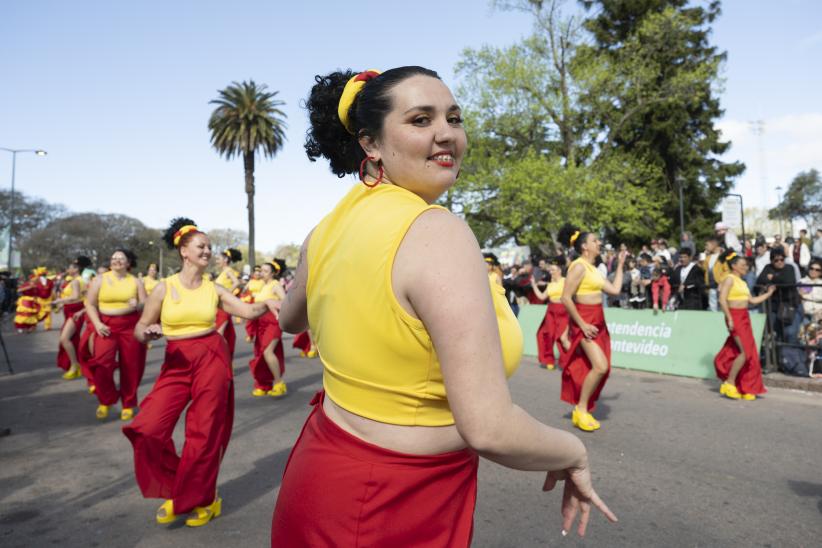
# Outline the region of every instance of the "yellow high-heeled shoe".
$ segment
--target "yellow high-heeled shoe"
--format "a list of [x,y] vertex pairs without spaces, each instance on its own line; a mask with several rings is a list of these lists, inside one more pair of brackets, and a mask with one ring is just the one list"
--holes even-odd
[[166,524],[171,523],[177,519],[177,517],[173,510],[173,503],[172,499],[167,499],[158,509],[156,513],[156,522],[159,524]]
[[63,379],[68,380],[73,380],[81,377],[82,375],[78,365],[76,368],[73,367],[66,371],[62,376]]
[[122,421],[126,421],[131,420],[134,416],[134,408],[124,408],[121,410],[120,419]]
[[304,358],[307,357],[307,353],[305,351],[301,351],[300,354],[300,356]]
[[757,399],[757,396],[753,394],[743,393],[745,394],[741,394],[741,399],[747,401],[752,401]]
[[190,527],[197,527],[205,525],[211,520],[220,516],[221,510],[222,498],[217,497],[213,503],[204,507],[195,507],[190,517],[186,520],[185,524]]
[[735,385],[724,382],[720,387],[720,394],[721,394],[730,399],[738,400],[742,398],[742,396],[739,392]]
[[287,394],[287,388],[286,384],[282,381],[280,381],[272,387],[272,389],[268,393],[269,396],[276,397],[281,397]]
[[107,418],[109,413],[109,406],[100,404],[97,408],[96,411],[96,418],[99,420],[103,420]]
[[581,430],[588,432],[592,432],[598,430],[601,425],[590,413],[581,411],[575,407],[572,414],[572,424]]
[[256,388],[254,388],[250,394],[254,397],[261,397],[267,395],[268,393],[267,391],[262,389]]
[[306,357],[312,359],[310,358],[315,358],[317,355],[317,351],[313,349],[311,350],[310,350],[306,353]]

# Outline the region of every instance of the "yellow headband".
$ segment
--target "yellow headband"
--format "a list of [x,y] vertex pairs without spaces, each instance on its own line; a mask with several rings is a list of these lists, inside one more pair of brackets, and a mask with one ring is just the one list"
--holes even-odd
[[341,122],[348,132],[353,135],[354,131],[350,128],[349,113],[354,101],[361,90],[367,81],[378,76],[381,72],[373,68],[353,76],[349,79],[345,86],[338,105],[338,116]]
[[230,250],[227,249],[223,251],[223,255],[230,259],[232,258],[232,254],[231,254]]
[[493,260],[491,257],[488,257],[484,259],[486,263],[493,264],[494,261]]
[[174,246],[178,247],[181,239],[184,235],[190,232],[199,230],[196,225],[185,225],[176,231],[174,235],[173,242]]
[[570,243],[572,246],[580,235],[580,231],[578,230],[574,232],[574,233],[570,238]]
[[275,271],[279,273],[281,270],[281,266],[275,261],[269,261],[268,263]]
[[738,255],[734,252],[732,252],[726,256],[726,261],[728,262],[730,261]]

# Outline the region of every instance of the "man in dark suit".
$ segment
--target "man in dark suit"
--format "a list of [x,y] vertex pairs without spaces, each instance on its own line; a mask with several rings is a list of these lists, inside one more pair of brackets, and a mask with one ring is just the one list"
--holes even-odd
[[703,303],[703,295],[705,291],[705,274],[698,264],[692,262],[692,258],[690,249],[686,248],[679,249],[679,263],[675,269],[671,280],[672,288],[678,296],[679,304],[678,308],[682,310],[704,310]]

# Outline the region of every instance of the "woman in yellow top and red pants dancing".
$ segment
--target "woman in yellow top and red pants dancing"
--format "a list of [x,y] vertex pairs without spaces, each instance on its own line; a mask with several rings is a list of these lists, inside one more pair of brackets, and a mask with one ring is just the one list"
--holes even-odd
[[[242,260],[242,254],[239,250],[232,248],[228,248],[217,256],[217,262],[220,269],[220,273],[216,278],[215,283],[229,291],[232,295],[236,295],[241,285],[239,274],[231,265],[236,262]],[[221,308],[218,308],[216,324],[218,333],[224,337],[228,345],[230,358],[233,360],[236,343],[236,333],[229,314]]]
[[567,363],[563,369],[561,399],[575,405],[572,414],[572,424],[583,431],[594,431],[600,428],[600,423],[590,414],[609,376],[611,364],[611,346],[602,303],[602,293],[618,296],[622,288],[623,268],[627,251],[620,252],[613,282],[608,281],[594,266],[594,262],[600,251],[601,242],[595,233],[584,232],[567,225],[560,230],[559,239],[568,249],[572,247],[580,257],[570,263],[561,299],[571,317],[570,340]]
[[467,142],[458,105],[436,73],[421,67],[401,67],[387,71],[339,72],[317,77],[306,105],[311,123],[305,147],[311,160],[325,156],[338,176],[360,172],[362,184],[355,184],[305,240],[293,285],[279,314],[284,329],[295,334],[311,326],[324,368],[323,387],[287,462],[272,522],[271,546],[469,546],[476,495],[477,453],[511,468],[550,471],[544,489],[567,477],[563,524],[568,530],[580,506],[585,516],[578,530],[584,533],[591,502],[607,511],[591,487],[584,446],[576,436],[541,424],[512,402],[506,380],[517,368],[522,349],[522,333],[501,287],[489,278],[476,238],[463,220],[433,203],[455,183]]
[[570,342],[568,338],[569,322],[568,312],[562,303],[561,298],[564,288],[565,279],[562,272],[562,268],[557,264],[552,264],[547,268],[551,278],[544,292],[539,289],[533,277],[531,279],[531,284],[534,294],[542,301],[548,301],[545,316],[537,331],[537,351],[540,367],[552,370],[555,366],[554,346],[559,346],[559,366],[564,368]]
[[[87,364],[94,378],[94,384],[99,404],[96,413],[97,418],[102,420],[108,417],[109,407],[118,401],[122,401],[121,420],[131,420],[138,402],[138,388],[144,372],[146,357],[146,346],[134,338],[133,331],[140,316],[140,309],[146,298],[143,284],[129,272],[136,264],[136,256],[129,250],[119,248],[111,256],[111,270],[99,276],[89,285],[85,307],[89,328],[94,328],[93,354]],[[114,371],[119,368],[120,385],[119,390],[114,381]]]
[[775,292],[775,286],[769,286],[766,292],[753,298],[744,279],[749,267],[746,259],[731,249],[722,254],[717,260],[729,269],[729,273],[719,285],[719,304],[724,314],[729,334],[722,348],[715,357],[714,362],[717,375],[723,382],[720,388],[720,394],[732,399],[755,400],[757,395],[763,394],[767,391],[763,383],[758,349],[753,333],[748,309],[748,305],[758,305],[768,299]]
[[64,323],[61,329],[60,340],[57,358],[57,366],[65,371],[63,378],[69,380],[79,378],[82,374],[78,354],[84,316],[79,314],[77,320],[72,319],[75,314],[84,310],[85,283],[81,275],[82,271],[91,265],[90,258],[80,255],[68,268],[67,275],[64,279],[59,298],[52,303],[56,310],[62,307],[64,318]]
[[[232,431],[234,403],[232,369],[226,341],[216,331],[216,315],[218,308],[242,317],[253,318],[268,310],[266,303],[244,304],[229,292],[204,277],[211,257],[211,246],[208,238],[190,219],[178,218],[173,221],[164,238],[171,248],[177,248],[182,260],[182,271],[163,281],[149,298],[133,334],[142,343],[165,336],[167,340],[164,364],[152,390],[141,403],[141,413],[123,431],[133,445],[135,473],[138,485],[145,497],[167,499],[156,512],[156,522],[163,524],[173,522],[179,514],[193,512],[186,521],[187,526],[202,526],[221,514],[222,501],[216,494],[217,477]],[[190,402],[186,416],[185,441],[182,454],[178,456],[172,438],[173,428]]]
[[[256,321],[256,336],[254,342],[254,355],[250,362],[250,367],[254,382],[252,396],[259,397],[267,395],[274,397],[284,396],[287,392],[286,383],[282,380],[285,370],[285,361],[282,340],[282,332],[278,319],[278,310],[272,310],[259,317]],[[277,308],[285,297],[285,293],[279,281],[286,268],[285,262],[279,259],[275,259],[261,266],[262,279],[265,283],[256,296],[254,301],[273,301],[277,303]]]

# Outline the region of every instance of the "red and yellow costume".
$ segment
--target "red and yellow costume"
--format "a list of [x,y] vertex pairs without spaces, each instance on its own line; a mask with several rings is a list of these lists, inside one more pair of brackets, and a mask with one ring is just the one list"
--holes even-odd
[[[285,369],[284,347],[282,340],[282,332],[277,317],[269,310],[256,320],[256,335],[254,341],[254,354],[249,364],[254,381],[254,389],[268,391],[272,389],[274,377],[265,360],[263,353],[266,347],[275,340],[279,340],[273,350],[278,361],[280,375],[284,375]],[[277,279],[264,284],[254,300],[261,302],[268,300],[280,300],[275,291],[275,287],[280,287],[280,283]]]
[[558,282],[550,282],[546,289],[549,300],[547,306],[545,316],[539,327],[537,334],[538,359],[541,364],[554,365],[555,361],[554,349],[555,345],[559,346],[559,367],[564,367],[567,354],[560,343],[560,339],[569,326],[569,316],[564,304],[557,302],[551,302],[557,300],[561,297],[564,286],[564,279]]
[[[241,301],[248,303],[252,303],[256,302],[256,298],[265,283],[261,278],[256,278],[252,277],[246,284],[246,286],[241,296]],[[258,320],[247,320],[245,326],[246,333],[249,340],[253,339],[257,336]]]
[[[164,362],[159,375],[150,393],[141,401],[141,411],[131,423],[123,428],[123,432],[133,445],[136,480],[144,497],[172,499],[174,514],[186,513],[197,507],[205,507],[215,501],[219,467],[227,448],[232,431],[234,407],[233,376],[226,340],[214,331],[218,296],[213,282],[204,279],[199,288],[191,290],[183,287],[177,274],[165,280],[166,288],[160,317],[163,334],[174,338],[167,341]],[[177,454],[172,435],[175,426],[184,410],[190,403],[186,415],[185,441],[181,455]]]
[[[138,341],[134,336],[133,331],[140,315],[137,310],[123,315],[107,314],[133,308],[129,301],[138,299],[137,279],[128,273],[121,280],[113,271],[103,273],[98,298],[98,305],[101,322],[110,328],[111,334],[103,338],[99,333],[94,333],[94,352],[87,364],[93,375],[99,404],[109,406],[121,400],[124,408],[135,408],[138,400],[137,391],[144,372],[146,359],[146,346]],[[119,390],[114,381],[114,371],[119,368],[120,385]],[[87,329],[94,329],[91,324]]]
[[[440,206],[429,206],[418,196],[396,185],[381,185],[370,189],[358,184],[313,231],[308,250],[307,304],[310,329],[322,358],[324,395],[318,397],[288,460],[273,517],[271,546],[466,546],[470,545],[476,492],[477,454],[469,449],[434,455],[410,455],[382,448],[346,433],[323,413],[321,399],[325,396],[347,411],[383,423],[407,426],[445,426],[454,424],[437,356],[423,322],[407,313],[397,301],[391,285],[391,264],[405,233],[420,213]],[[499,328],[506,376],[514,373],[522,352],[522,333],[500,285],[488,281]]]
[[292,348],[300,349],[302,357],[315,357],[315,353],[316,351],[311,336],[310,331],[305,331],[294,337]]
[[[714,359],[715,370],[718,378],[724,381],[728,378],[734,361],[740,352],[734,337],[738,337],[742,345],[746,359],[744,364],[736,377],[736,387],[740,394],[748,394],[759,395],[767,392],[763,382],[759,353],[753,333],[749,312],[747,308],[729,308],[733,323],[733,328],[721,349]],[[746,282],[734,274],[729,274],[734,281],[728,296],[728,301],[743,301],[747,303],[750,297],[750,292]]]
[[[223,336],[227,342],[230,356],[233,361],[236,344],[236,333],[230,315],[220,308],[218,308],[216,318],[216,326],[218,330],[224,325]],[[225,288],[231,291],[234,284],[227,272],[228,269],[224,269],[218,276],[215,281],[216,284]],[[229,268],[236,278],[240,274],[235,270]]]
[[[60,299],[73,299],[81,297],[84,291],[85,284],[83,278],[79,275],[76,277],[70,276],[66,276],[63,282],[60,294]],[[63,305],[64,325],[71,319],[74,314],[84,309],[84,302],[82,299],[76,302],[67,303]],[[75,332],[71,339],[71,343],[74,347],[79,359],[79,349],[85,315],[83,314],[78,321],[75,321],[76,327]],[[57,365],[59,368],[67,371],[72,364],[69,356],[61,345],[59,345],[57,360]],[[74,283],[75,279],[79,285],[80,295],[75,295]]]
[[14,321],[15,327],[18,331],[31,331],[36,329],[40,307],[37,297],[38,290],[32,279],[19,286],[17,291],[19,295],[16,304],[16,308]]
[[[567,363],[563,369],[561,393],[561,400],[575,405],[579,403],[583,383],[592,368],[591,364],[581,345],[585,335],[576,322],[571,322],[569,334],[570,344],[567,356]],[[610,374],[611,358],[611,350],[610,337],[604,315],[602,303],[594,305],[575,303],[576,308],[583,321],[596,327],[599,331],[593,341],[603,352],[608,364],[608,369],[589,399],[588,404],[588,411],[592,410]],[[601,273],[589,262],[583,258],[578,258],[570,265],[569,270],[576,264],[581,264],[585,269],[585,274],[576,293],[578,295],[589,295],[601,293],[605,280]]]

